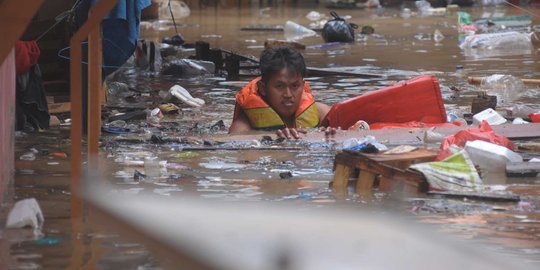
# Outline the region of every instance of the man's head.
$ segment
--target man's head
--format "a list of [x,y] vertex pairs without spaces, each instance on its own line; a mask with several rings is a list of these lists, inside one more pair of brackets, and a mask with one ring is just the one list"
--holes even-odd
[[263,51],[260,60],[261,79],[259,82],[259,93],[272,108],[283,118],[288,118],[293,117],[300,103],[304,85],[304,77],[306,73],[306,68],[303,56],[294,49],[287,47],[277,47],[275,48],[269,48]]

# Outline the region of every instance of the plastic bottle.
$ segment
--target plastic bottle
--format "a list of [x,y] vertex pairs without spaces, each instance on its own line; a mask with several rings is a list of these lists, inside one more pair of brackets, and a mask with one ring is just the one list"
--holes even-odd
[[161,119],[164,117],[160,109],[158,108],[154,108],[156,109],[151,110],[147,116],[147,122],[152,125],[157,126],[161,125],[160,124]]
[[536,110],[526,105],[518,104],[512,106],[505,109],[506,111],[506,116],[510,118],[527,118],[529,114],[534,113],[535,113]]
[[459,46],[462,50],[469,51],[474,50],[481,51],[485,51],[489,56],[496,55],[530,54],[533,48],[531,40],[532,33],[523,33],[512,31],[511,32],[497,33],[478,34],[466,36]]
[[316,35],[314,31],[296,23],[291,21],[287,21],[284,27],[284,33],[286,38],[294,40],[295,39],[299,39],[304,37]]
[[316,11],[310,11],[306,16],[306,18],[310,20],[311,21],[317,21],[321,19],[322,18],[322,14]]
[[522,81],[518,78],[511,75],[495,74],[483,78],[481,83],[480,88],[485,91],[490,95],[494,95],[497,96],[497,100],[502,104],[509,104],[513,102],[519,98],[525,92],[526,88]]
[[158,157],[146,157],[144,161],[144,167],[146,176],[150,179],[159,177],[160,175],[160,165]]
[[415,5],[422,15],[429,15],[431,7],[431,5],[428,1],[422,0],[418,1],[415,1]]
[[402,18],[407,19],[411,17],[411,13],[412,13],[410,9],[408,8],[403,8],[403,10],[402,10],[400,15]]
[[[171,14],[171,9],[173,14],[175,20],[178,19],[182,18],[187,17],[190,15],[190,9],[188,5],[184,2],[182,1],[175,1],[161,0],[159,4],[159,13],[158,15],[160,20],[168,20],[172,19]],[[169,8],[169,2],[171,7]]]
[[459,78],[465,78],[467,76],[463,65],[456,65],[456,69],[455,76]]
[[444,36],[440,31],[441,30],[437,29],[434,32],[434,34],[433,38],[436,43],[440,43],[445,37]]

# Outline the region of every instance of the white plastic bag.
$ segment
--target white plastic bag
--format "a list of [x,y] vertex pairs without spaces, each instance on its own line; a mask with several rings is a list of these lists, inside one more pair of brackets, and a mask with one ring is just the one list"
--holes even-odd
[[41,228],[44,222],[44,218],[42,212],[38,203],[33,197],[29,199],[25,199],[17,202],[11,210],[8,215],[6,223],[6,228],[21,228],[29,226],[36,230]]

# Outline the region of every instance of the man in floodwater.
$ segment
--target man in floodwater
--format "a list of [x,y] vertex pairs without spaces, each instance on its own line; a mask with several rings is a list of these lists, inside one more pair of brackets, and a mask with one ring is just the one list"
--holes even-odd
[[[233,120],[228,133],[240,133],[255,130],[275,130],[278,137],[299,139],[301,133],[305,133],[305,128],[314,128],[319,126],[330,109],[328,105],[317,102],[313,98],[309,84],[303,80],[306,73],[306,66],[303,56],[294,49],[287,47],[277,47],[264,50],[260,59],[260,67],[261,75],[246,85],[236,96],[236,102]],[[323,129],[326,134],[335,134],[335,129]]]

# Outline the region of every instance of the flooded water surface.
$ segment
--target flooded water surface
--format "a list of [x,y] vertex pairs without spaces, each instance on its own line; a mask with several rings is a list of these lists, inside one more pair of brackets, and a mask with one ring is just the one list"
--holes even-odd
[[[328,187],[333,175],[333,162],[338,144],[330,142],[287,142],[262,145],[260,140],[219,143],[212,136],[226,134],[233,116],[234,94],[254,76],[242,76],[239,82],[226,81],[220,76],[181,77],[156,75],[133,68],[123,68],[112,79],[126,83],[138,93],[136,102],[120,104],[116,107],[131,107],[135,110],[153,109],[160,103],[158,92],[179,83],[195,97],[203,99],[207,104],[199,108],[181,107],[179,114],[167,114],[161,123],[165,128],[161,130],[148,126],[145,120],[126,121],[133,133],[123,135],[103,134],[100,179],[88,179],[92,181],[104,181],[114,186],[110,194],[147,194],[170,197],[194,196],[209,200],[242,202],[265,201],[272,203],[296,202],[290,207],[309,208],[351,207],[355,209],[376,208],[378,212],[396,211],[412,217],[416,221],[433,227],[436,231],[485,245],[492,251],[521,258],[532,265],[540,265],[540,178],[502,178],[494,189],[521,196],[521,202],[489,202],[418,195],[409,198],[376,192],[372,197],[366,198],[351,194],[345,198],[336,197]],[[403,18],[400,8],[339,10],[339,14],[360,26],[371,25],[376,33],[368,36],[357,34],[355,43],[324,46],[320,35],[297,40],[308,47],[302,52],[309,67],[332,68],[354,72],[380,74],[381,78],[361,78],[353,76],[307,77],[316,100],[329,105],[422,74],[434,75],[438,78],[447,111],[460,115],[470,112],[470,104],[480,89],[467,83],[466,76],[486,76],[498,73],[507,74],[522,78],[540,78],[540,60],[538,46],[526,54],[483,55],[463,52],[458,46],[457,15]],[[37,238],[20,230],[6,232],[3,237],[4,250],[11,254],[5,266],[10,269],[160,269],[159,260],[136,239],[120,238],[119,232],[109,229],[89,213],[81,220],[70,217],[69,159],[52,153],[69,151],[69,130],[61,127],[42,133],[18,136],[16,158],[33,148],[37,150],[35,161],[18,160],[16,165],[15,198],[37,197],[45,215],[45,223],[42,236]],[[329,10],[321,7],[290,7],[285,5],[262,10],[257,7],[236,9],[210,8],[192,11],[191,16],[179,20],[179,31],[189,43],[201,40],[209,43],[211,48],[221,48],[244,55],[258,57],[267,39],[285,39],[283,32],[271,31],[240,31],[245,26],[273,27],[289,20],[305,25],[311,22],[304,16],[313,9],[328,15]],[[491,6],[465,9],[474,18],[493,14],[523,15],[522,11],[512,7]],[[162,23],[168,31],[158,31],[143,23],[142,38],[156,41],[175,32],[171,24]],[[514,102],[540,109],[538,87],[528,86],[523,96]],[[526,158],[540,157],[539,152],[522,150]],[[175,142],[162,142],[160,138],[186,138]],[[540,24],[539,17],[533,17],[532,26]],[[445,37],[441,40],[434,34],[437,29]],[[450,87],[460,89],[458,97]],[[463,71],[455,72],[458,65],[463,67]],[[196,52],[187,50],[185,56]],[[531,9],[538,15],[539,9]]]

